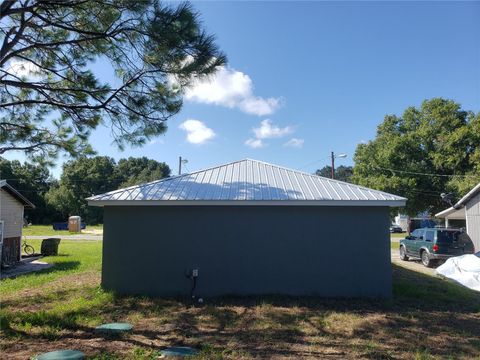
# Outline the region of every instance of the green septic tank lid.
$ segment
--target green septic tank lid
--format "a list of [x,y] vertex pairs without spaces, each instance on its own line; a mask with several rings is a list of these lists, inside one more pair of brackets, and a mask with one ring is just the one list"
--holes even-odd
[[198,351],[197,350],[190,347],[170,347],[160,351],[160,354],[164,357],[182,357],[191,356],[195,355]]
[[77,360],[84,359],[85,355],[83,352],[75,350],[57,350],[59,351],[54,351],[46,353],[41,354],[36,357],[35,356],[35,360]]
[[96,331],[100,332],[109,333],[121,333],[130,331],[133,327],[131,324],[127,323],[110,323],[106,324],[103,324],[99,326],[96,327]]

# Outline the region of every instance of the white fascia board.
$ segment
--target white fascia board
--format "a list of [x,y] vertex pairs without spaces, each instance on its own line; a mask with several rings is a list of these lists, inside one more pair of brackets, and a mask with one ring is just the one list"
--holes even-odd
[[452,207],[457,208],[464,206],[469,200],[475,196],[477,192],[480,192],[480,183],[479,183],[463,197]]
[[435,217],[442,218],[444,218],[450,214],[456,211],[453,207],[450,207],[436,214],[435,213]]
[[459,209],[453,208],[455,207],[451,207],[436,214],[435,213],[435,217],[440,218],[458,219],[461,220],[466,218],[465,212],[465,208],[463,207]]
[[88,200],[88,205],[101,207],[106,206],[363,206],[404,207],[407,200],[318,200],[234,200],[149,200]]

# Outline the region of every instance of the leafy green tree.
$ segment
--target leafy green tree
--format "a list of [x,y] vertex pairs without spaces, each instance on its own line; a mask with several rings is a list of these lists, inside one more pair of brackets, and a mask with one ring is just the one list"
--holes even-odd
[[116,177],[115,164],[114,159],[106,156],[99,156],[90,158],[84,157],[66,162],[63,166],[63,171],[59,182],[57,186],[51,188],[46,195],[47,202],[62,214],[63,219],[67,220],[68,216],[77,215],[81,216],[87,223],[92,224],[102,223],[103,217],[103,212],[101,208],[93,207],[89,207],[85,198],[92,196],[92,195],[107,192],[116,189],[120,182]]
[[[338,180],[346,182],[351,182],[351,180],[353,173],[353,167],[351,166],[346,166],[342,165],[335,168],[335,179]],[[331,177],[331,166],[328,165],[323,167],[323,168],[316,171],[315,174],[316,175],[329,178]]]
[[170,176],[171,171],[169,167],[166,163],[157,161],[146,157],[136,158],[130,157],[127,159],[120,159],[115,170],[117,179],[121,179],[120,187],[125,187],[153,181],[161,179]]
[[480,181],[480,114],[462,110],[461,105],[453,101],[440,98],[434,98],[423,102],[419,108],[410,107],[405,110],[402,116],[387,115],[378,127],[375,139],[365,144],[359,144],[354,157],[355,163],[353,181],[363,185],[397,194],[408,198],[406,210],[412,216],[421,211],[427,210],[434,213],[443,209],[447,206],[441,199],[440,194],[451,192],[456,200]]
[[[213,36],[206,34],[196,13],[188,3],[163,5],[157,0],[95,0],[41,1],[30,0],[16,1],[5,0],[0,3],[0,137],[0,155],[10,151],[21,151],[38,161],[52,160],[62,149],[73,156],[93,153],[88,141],[90,132],[101,123],[110,127],[116,144],[121,148],[126,144],[140,145],[166,131],[165,122],[181,109],[183,89],[196,77],[208,76],[227,61],[216,45]],[[112,75],[95,72],[94,62],[111,68]]]
[[85,199],[90,196],[118,189],[118,188],[161,179],[170,175],[170,169],[167,164],[143,157],[137,158],[119,159],[118,165],[113,158],[102,156],[84,157],[66,162],[63,166],[63,170],[59,182],[52,187],[45,196],[47,203],[60,213],[64,222],[70,215],[80,215],[89,225],[103,222],[103,208],[90,207]]
[[55,219],[57,215],[54,210],[46,204],[45,195],[54,180],[52,179],[48,168],[39,164],[31,164],[27,162],[23,163],[17,160],[10,161],[0,157],[0,179],[5,180],[35,205],[36,209],[32,210],[26,209],[25,214],[29,222],[36,223],[41,223]]

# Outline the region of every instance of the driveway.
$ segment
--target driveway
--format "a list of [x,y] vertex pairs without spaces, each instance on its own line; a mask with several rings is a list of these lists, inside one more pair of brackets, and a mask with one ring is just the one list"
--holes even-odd
[[411,259],[407,261],[404,261],[400,260],[399,255],[399,251],[397,250],[391,250],[391,261],[395,264],[411,270],[423,273],[431,276],[435,276],[435,268],[428,268],[423,265],[420,261],[421,260],[413,260]]
[[1,279],[7,278],[14,277],[25,274],[50,268],[54,264],[49,264],[41,261],[41,256],[35,256],[37,257],[27,258],[23,259],[13,267],[3,270],[0,275]]

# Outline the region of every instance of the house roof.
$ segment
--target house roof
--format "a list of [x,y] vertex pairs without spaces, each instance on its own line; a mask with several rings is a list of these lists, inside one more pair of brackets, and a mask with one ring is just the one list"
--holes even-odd
[[14,188],[9,184],[8,184],[6,180],[0,180],[0,188],[6,191],[20,202],[27,208],[35,209],[35,205],[32,203],[21,194]]
[[480,193],[480,183],[479,183],[455,204],[453,207],[457,209],[461,207],[465,206],[465,204],[479,193]]
[[456,209],[454,207],[450,207],[450,208],[444,210],[436,214],[435,213],[435,217],[441,218],[458,219],[465,219],[466,217],[465,211],[464,208]]
[[480,183],[479,183],[455,204],[451,207],[436,214],[435,213],[435,217],[443,218],[458,219],[465,219],[465,212],[463,209],[468,202],[475,196],[480,193]]
[[112,205],[223,205],[227,204],[236,205],[302,205],[335,206],[349,205],[364,206],[404,206],[406,199],[398,196],[352,184],[326,178],[278,166],[255,160],[246,159],[178,176],[172,177],[113,191],[87,198],[89,205],[97,206]]

